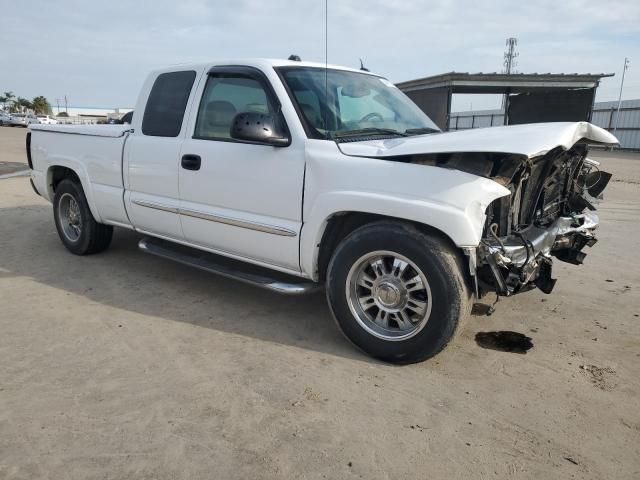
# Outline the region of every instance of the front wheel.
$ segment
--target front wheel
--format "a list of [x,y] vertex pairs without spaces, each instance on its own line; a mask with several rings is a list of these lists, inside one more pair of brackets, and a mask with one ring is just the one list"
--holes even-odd
[[77,255],[84,255],[98,253],[106,249],[111,243],[114,227],[97,223],[91,212],[81,185],[76,181],[69,179],[64,179],[57,186],[53,202],[54,218],[57,231],[62,242],[69,251]]
[[339,245],[330,263],[327,276],[327,295],[331,310],[341,330],[354,344],[372,356],[393,363],[413,363],[425,360],[440,352],[452,338],[461,319],[468,312],[469,294],[455,252],[447,243],[436,237],[427,235],[411,225],[399,222],[385,221],[367,225],[356,230]]

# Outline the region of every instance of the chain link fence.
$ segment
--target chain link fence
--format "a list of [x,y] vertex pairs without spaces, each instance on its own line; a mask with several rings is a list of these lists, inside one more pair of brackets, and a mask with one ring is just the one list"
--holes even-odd
[[[640,99],[623,101],[618,115],[617,109],[618,101],[604,102],[598,102],[594,104],[591,123],[601,127],[615,134],[621,143],[619,149],[640,150]],[[501,109],[492,110],[457,112],[451,112],[449,120],[449,131],[498,126],[504,125],[504,113]]]

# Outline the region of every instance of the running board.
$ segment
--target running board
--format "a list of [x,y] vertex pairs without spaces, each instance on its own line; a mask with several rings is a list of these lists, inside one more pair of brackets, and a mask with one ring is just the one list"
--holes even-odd
[[190,266],[209,272],[279,293],[290,295],[299,295],[311,293],[322,289],[321,285],[290,275],[207,252],[193,248],[154,238],[144,238],[139,241],[139,249],[146,253],[172,260]]

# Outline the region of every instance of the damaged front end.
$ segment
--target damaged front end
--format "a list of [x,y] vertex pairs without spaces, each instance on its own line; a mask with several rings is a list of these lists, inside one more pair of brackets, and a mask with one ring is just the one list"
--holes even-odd
[[495,200],[486,211],[487,217],[481,242],[475,253],[474,264],[477,296],[494,290],[498,295],[507,296],[537,287],[545,293],[551,293],[556,281],[552,276],[552,257],[573,264],[581,264],[586,255],[582,250],[597,243],[594,232],[598,225],[598,217],[594,212],[597,202],[610,179],[610,174],[599,170],[598,163],[586,157],[587,147],[579,143],[569,150],[559,147],[540,157],[528,159],[506,156],[500,160],[492,159],[493,168],[490,177],[502,184],[511,191],[511,195]]

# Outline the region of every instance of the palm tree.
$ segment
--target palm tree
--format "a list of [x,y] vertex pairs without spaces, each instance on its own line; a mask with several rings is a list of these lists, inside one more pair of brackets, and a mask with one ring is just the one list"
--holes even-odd
[[33,109],[36,114],[51,114],[52,112],[51,106],[47,100],[44,96],[38,96],[33,99],[31,103]]
[[15,100],[15,95],[10,91],[6,91],[8,92],[4,92],[3,99],[3,103],[6,109],[7,104],[12,104]]
[[27,99],[18,96],[15,102],[15,105],[21,107],[22,111],[29,109],[33,109],[33,106],[31,102]]

